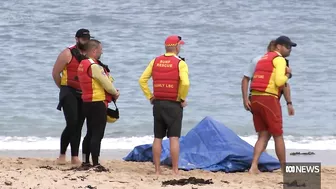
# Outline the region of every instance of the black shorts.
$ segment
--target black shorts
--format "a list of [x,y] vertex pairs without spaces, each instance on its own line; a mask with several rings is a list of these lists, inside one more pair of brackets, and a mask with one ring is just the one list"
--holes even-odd
[[170,137],[180,137],[181,135],[182,123],[183,113],[183,109],[181,106],[180,102],[175,101],[159,100],[154,100],[153,105],[154,127],[154,137],[162,139],[166,136],[169,138]]

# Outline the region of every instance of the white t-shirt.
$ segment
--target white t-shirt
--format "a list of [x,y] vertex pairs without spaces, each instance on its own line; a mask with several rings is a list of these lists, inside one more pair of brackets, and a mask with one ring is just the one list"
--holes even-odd
[[262,58],[262,56],[258,56],[254,58],[253,58],[248,65],[248,66],[244,73],[244,76],[249,77],[251,79],[253,76],[257,62]]

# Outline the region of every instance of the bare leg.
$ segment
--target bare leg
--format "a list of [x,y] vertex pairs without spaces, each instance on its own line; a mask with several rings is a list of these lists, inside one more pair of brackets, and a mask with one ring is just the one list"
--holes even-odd
[[177,137],[171,137],[169,138],[170,142],[170,150],[172,161],[172,167],[173,173],[174,175],[178,175],[179,173],[178,169],[179,153],[180,149],[179,142],[179,138]]
[[152,147],[153,153],[153,160],[155,167],[155,173],[158,175],[162,174],[161,173],[160,164],[160,160],[162,148],[162,139],[156,138],[155,137],[153,144],[153,149]]
[[280,162],[281,168],[282,172],[283,171],[286,163],[286,156],[285,145],[284,140],[282,135],[280,136],[273,136],[275,144],[275,148],[276,154]]
[[262,153],[266,148],[269,140],[271,136],[268,132],[269,131],[262,131],[258,133],[258,139],[255,145],[253,158],[251,167],[249,171],[250,173],[255,174],[260,173],[259,169],[258,168],[258,162],[260,157]]

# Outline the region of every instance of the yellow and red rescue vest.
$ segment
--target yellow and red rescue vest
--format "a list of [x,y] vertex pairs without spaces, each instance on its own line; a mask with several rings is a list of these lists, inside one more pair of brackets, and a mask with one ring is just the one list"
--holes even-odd
[[169,56],[161,55],[155,59],[152,70],[152,71],[154,94],[155,99],[164,100],[168,100],[177,101],[178,96],[179,82],[180,78],[179,77],[179,63],[181,60],[179,57],[175,56]]
[[[85,55],[80,55],[80,53],[75,44],[74,46],[69,47],[70,51],[71,51],[72,57],[70,61],[66,66],[62,72],[61,81],[61,86],[68,86],[73,88],[77,90],[81,90],[80,85],[78,80],[77,71],[79,64],[82,59],[82,57]],[[73,53],[76,51],[77,51],[77,53]]]
[[[108,103],[112,101],[112,95],[106,92],[99,82],[92,78],[92,71],[90,68],[92,64],[97,64],[97,62],[92,59],[84,59],[86,60],[82,60],[78,68],[78,75],[80,86],[82,90],[82,98],[83,102],[88,102],[103,101],[106,103]],[[112,77],[111,77],[106,69],[104,69],[105,74],[112,80]]]
[[273,59],[281,55],[275,52],[268,52],[259,60],[256,66],[254,74],[252,80],[250,88],[252,91],[256,91],[268,93],[279,97],[280,96],[280,92],[283,87],[280,87],[276,86],[275,81],[275,68],[273,64]]

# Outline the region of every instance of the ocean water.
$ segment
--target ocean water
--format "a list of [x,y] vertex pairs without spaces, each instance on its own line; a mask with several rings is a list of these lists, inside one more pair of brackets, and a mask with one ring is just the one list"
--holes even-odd
[[[0,48],[2,64],[0,71],[0,150],[35,150],[58,149],[60,136],[65,124],[62,112],[56,110],[59,90],[54,83],[51,74],[53,65],[60,51],[75,43],[74,34],[80,28],[88,28],[94,37],[102,41],[104,51],[102,62],[108,64],[115,79],[115,83],[121,94],[117,104],[121,113],[121,118],[115,124],[108,124],[101,149],[132,149],[137,145],[152,142],[153,137],[152,108],[139,88],[138,79],[150,60],[164,52],[164,40],[168,35],[179,34],[186,43],[181,54],[188,62],[191,85],[187,105],[184,112],[183,133],[184,135],[206,116],[210,116],[234,131],[250,144],[254,144],[256,138],[250,113],[243,109],[240,84],[243,73],[251,59],[264,53],[269,41],[281,35],[287,35],[298,44],[289,58],[293,73],[293,77],[290,81],[292,89],[292,99],[295,109],[295,116],[289,118],[283,98],[284,129],[287,148],[296,149],[336,149],[336,106],[334,105],[336,93],[335,59],[336,37],[335,29],[336,2],[331,0],[311,1],[292,1],[286,0],[279,2],[260,0],[245,1],[241,0],[231,1],[212,0],[206,1],[197,0],[157,1],[153,0],[111,1],[103,0],[99,1],[79,0],[70,1],[2,0],[0,4]],[[271,144],[267,147],[271,149],[275,146]],[[84,125],[83,135],[87,132]]]

